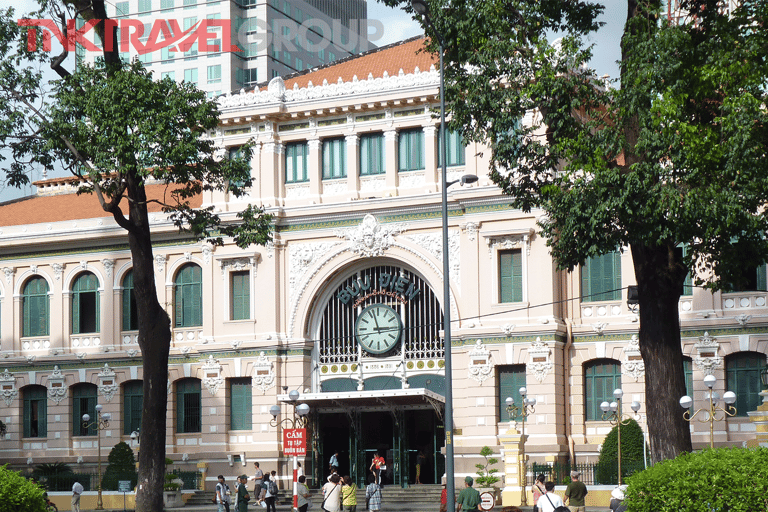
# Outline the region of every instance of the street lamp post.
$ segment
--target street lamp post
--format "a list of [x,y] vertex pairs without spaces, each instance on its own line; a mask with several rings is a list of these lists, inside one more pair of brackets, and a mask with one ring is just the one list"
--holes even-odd
[[82,416],[83,426],[84,429],[89,429],[94,426],[97,430],[97,450],[98,484],[98,490],[96,510],[103,510],[102,491],[102,479],[101,456],[101,448],[100,435],[101,431],[109,427],[109,422],[111,418],[111,413],[102,413],[102,405],[100,404],[95,405],[96,417],[91,423],[91,418],[89,414],[85,414]]
[[522,507],[527,505],[527,463],[525,451],[525,445],[526,441],[525,432],[525,425],[527,416],[534,413],[536,401],[535,397],[527,397],[527,390],[525,386],[518,389],[522,399],[522,406],[517,406],[512,397],[507,397],[505,401],[506,403],[506,410],[508,414],[510,422],[510,427],[514,416],[520,415],[522,423],[521,441],[521,453],[519,466],[520,472],[520,479],[522,490],[521,503]]
[[[307,417],[310,411],[310,407],[305,403],[298,404],[300,393],[296,389],[289,392],[289,402],[294,408],[294,413],[292,418],[285,418],[279,421],[277,419],[281,409],[279,405],[273,405],[270,409],[270,413],[273,417],[270,423],[271,426],[283,429],[302,429],[306,427],[307,421]],[[293,509],[298,510],[297,479],[296,473],[297,467],[297,456],[294,452],[293,459]],[[306,443],[306,434],[303,441]]]
[[[618,447],[617,451],[618,469],[618,486],[622,485],[621,458],[621,426],[629,424],[632,416],[622,413],[622,403],[623,391],[620,389],[615,389],[613,393],[615,400],[609,404],[607,401],[602,402],[600,406],[603,412],[602,419],[605,421],[609,421],[612,425],[617,427],[617,441]],[[631,404],[631,408],[634,413],[634,419],[638,419],[638,412],[641,406],[639,402],[633,401]]]
[[[683,415],[685,420],[690,423],[699,413],[706,412],[706,417],[698,418],[698,421],[703,423],[708,422],[710,427],[710,448],[714,448],[714,422],[722,420],[729,416],[734,416],[737,411],[734,405],[737,397],[734,392],[729,391],[725,392],[722,399],[726,406],[719,406],[720,396],[712,390],[718,379],[712,375],[708,375],[703,380],[709,391],[705,397],[708,401],[708,407],[698,409],[692,415],[688,409],[693,405],[693,399],[689,396],[683,396],[678,403],[686,410]],[[718,416],[718,412],[723,413]]]
[[[450,307],[450,291],[449,274],[450,270],[448,230],[447,188],[457,181],[447,182],[447,152],[445,126],[445,100],[444,59],[445,41],[442,35],[434,26],[429,15],[429,8],[426,0],[412,0],[411,5],[415,12],[422,16],[427,26],[431,28],[439,43],[440,91],[440,108],[441,112],[440,135],[441,146],[440,151],[442,176],[441,181],[441,197],[443,277],[444,346],[445,350],[445,414],[444,427],[445,433],[446,461],[445,465],[446,477],[447,500],[448,504],[455,503],[453,424],[451,330]],[[476,182],[478,178],[470,175],[461,178],[461,184]]]

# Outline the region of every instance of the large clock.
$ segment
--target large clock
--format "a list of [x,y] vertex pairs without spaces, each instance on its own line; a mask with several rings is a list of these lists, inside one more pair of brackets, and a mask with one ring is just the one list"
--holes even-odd
[[358,342],[367,353],[382,354],[392,349],[399,341],[402,330],[402,322],[398,313],[391,307],[384,304],[373,304],[365,308],[356,319],[355,326],[355,334]]

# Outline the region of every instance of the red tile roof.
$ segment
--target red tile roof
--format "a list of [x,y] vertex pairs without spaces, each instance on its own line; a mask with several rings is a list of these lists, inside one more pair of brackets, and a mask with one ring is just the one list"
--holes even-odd
[[[13,201],[0,205],[0,227],[85,219],[91,219],[108,217],[112,219],[112,215],[104,211],[101,207],[96,196],[92,194],[82,194],[68,193],[48,196],[32,196]],[[164,184],[146,185],[148,199],[162,199],[169,190]],[[147,204],[149,213],[161,211],[161,205],[151,202]],[[199,196],[190,201],[192,206],[196,208],[202,205],[201,197]],[[127,215],[127,202],[123,200],[122,211]]]

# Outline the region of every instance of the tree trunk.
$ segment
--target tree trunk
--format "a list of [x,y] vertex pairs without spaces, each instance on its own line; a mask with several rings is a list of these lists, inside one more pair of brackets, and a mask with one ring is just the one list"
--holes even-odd
[[168,362],[171,334],[169,317],[158,301],[154,273],[154,262],[147,210],[145,189],[136,176],[128,176],[129,216],[130,229],[128,235],[133,263],[134,291],[139,322],[138,342],[142,352],[143,366],[143,405],[140,436],[138,483],[136,512],[157,512],[163,510],[163,491],[165,467],[166,417],[168,398]]
[[638,243],[631,246],[639,295],[639,313],[640,317],[639,344],[645,367],[645,405],[650,444],[650,453],[653,463],[673,458],[683,452],[689,452],[692,448],[689,426],[683,417],[683,410],[679,404],[679,399],[686,394],[679,319],[678,303],[687,271],[680,262],[681,254],[672,243],[667,246],[648,246]]

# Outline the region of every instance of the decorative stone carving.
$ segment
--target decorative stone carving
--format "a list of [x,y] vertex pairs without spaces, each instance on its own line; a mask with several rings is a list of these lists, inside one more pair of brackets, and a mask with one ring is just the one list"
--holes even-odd
[[[460,236],[459,232],[453,231],[448,231],[448,238],[449,264],[450,272],[450,280],[458,290],[461,286],[461,275],[459,271],[460,265]],[[424,235],[410,235],[405,238],[422,248],[435,257],[439,262],[443,262],[443,243],[442,234],[426,234]]]
[[719,343],[705,331],[704,336],[699,337],[699,341],[694,346],[698,354],[693,360],[697,367],[707,376],[713,374],[716,369],[722,368],[723,362],[723,358],[718,355],[719,347]]
[[477,339],[474,347],[470,352],[468,369],[470,378],[480,383],[484,382],[493,372],[493,368],[494,366],[491,360],[491,354],[484,345],[481,340]]
[[26,358],[28,364],[33,364],[35,361],[37,356],[35,355],[27,355]]
[[8,407],[10,407],[12,402],[18,395],[18,391],[16,388],[16,379],[6,368],[0,376],[0,394]]
[[516,327],[516,325],[514,324],[505,324],[501,326],[502,333],[503,332],[508,335],[512,333]]
[[203,255],[203,260],[206,265],[210,264],[211,258],[212,253],[213,254],[214,250],[214,246],[209,243],[203,243],[201,247],[202,257]]
[[126,351],[127,355],[132,358],[136,357],[137,353],[138,355],[138,350],[134,349],[130,349]]
[[112,275],[115,263],[115,260],[111,259],[106,259],[106,258],[102,260],[101,261],[101,262],[105,270],[107,277],[112,277]]
[[599,335],[603,335],[604,331],[608,324],[604,322],[598,322],[591,324],[592,327],[594,332]]
[[230,345],[235,352],[239,351],[242,344],[243,343],[242,340],[235,340],[230,342]]
[[55,402],[58,405],[67,397],[67,386],[65,381],[65,377],[62,373],[58,365],[55,365],[53,370],[47,382],[47,390],[48,398]]
[[540,337],[537,337],[528,350],[529,359],[526,368],[527,372],[532,373],[538,382],[543,382],[547,376],[552,370],[554,365],[551,359],[551,350],[546,342],[542,341]]
[[624,350],[625,357],[622,363],[622,369],[623,373],[630,375],[634,378],[637,383],[644,374],[645,368],[639,346],[639,339],[637,335],[633,335]]
[[235,272],[249,270],[254,266],[254,258],[227,258],[219,260],[219,264],[221,271],[222,279],[225,278],[228,271],[233,271]]
[[736,321],[743,327],[749,322],[752,317],[752,315],[751,315],[742,314],[735,317]]
[[87,270],[88,268],[88,262],[84,260],[83,260],[81,261],[80,261],[79,265],[82,269],[83,270]]
[[480,227],[480,223],[474,222],[468,222],[461,225],[461,230],[467,234],[468,240],[472,241],[476,241],[476,236],[478,232]]
[[261,390],[264,395],[267,390],[275,386],[275,374],[273,365],[262,350],[254,364],[254,369],[252,379],[252,383],[254,387]]
[[520,249],[525,251],[526,255],[530,255],[530,240],[535,230],[531,229],[520,233],[515,233],[503,235],[486,235],[486,242],[488,246],[489,258],[493,257],[494,250],[499,250]]
[[2,270],[5,276],[7,283],[10,284],[12,283],[13,276],[15,272],[15,268],[13,267],[3,267]]
[[30,265],[30,269],[31,273],[36,274],[38,274],[38,266],[36,265]]
[[218,391],[224,383],[224,379],[221,375],[221,363],[211,355],[209,355],[208,359],[203,366],[203,377],[202,382],[211,395],[211,396],[215,396]]
[[99,382],[98,387],[98,393],[104,397],[107,402],[110,402],[114,395],[118,391],[118,386],[116,382],[116,376],[114,370],[109,367],[108,363],[105,363],[103,368],[98,375]]
[[156,272],[161,273],[165,271],[166,261],[167,263],[167,257],[164,255],[159,254],[154,256],[154,260],[156,269]]
[[394,237],[404,232],[406,228],[401,225],[397,225],[385,226],[381,225],[373,215],[367,214],[361,223],[358,227],[342,231],[337,231],[335,236],[348,240],[352,245],[352,251],[356,253],[361,257],[378,257],[383,256],[384,252],[394,243]]

